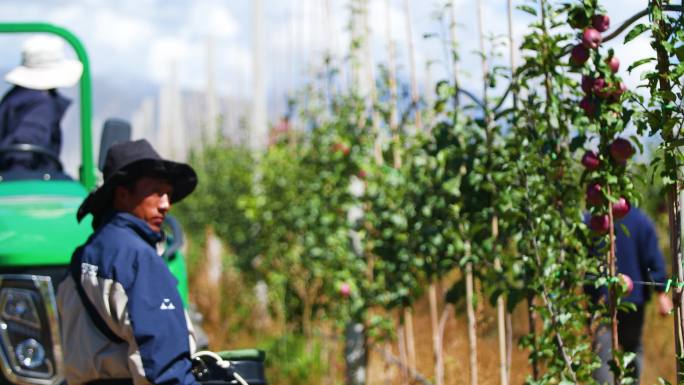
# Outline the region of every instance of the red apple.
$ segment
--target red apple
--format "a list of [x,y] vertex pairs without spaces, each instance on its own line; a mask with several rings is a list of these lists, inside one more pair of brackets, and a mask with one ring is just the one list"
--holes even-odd
[[602,215],[596,215],[591,217],[589,224],[589,228],[593,231],[598,234],[604,234],[608,232],[610,223],[608,214],[604,214]]
[[580,108],[584,110],[586,116],[590,118],[594,118],[596,115],[596,107],[595,103],[592,102],[591,98],[587,96],[582,99],[579,104]]
[[611,144],[609,150],[610,154],[617,163],[622,164],[626,162],[635,152],[635,151],[631,144],[628,140],[621,138],[617,138]]
[[610,19],[608,15],[594,15],[592,18],[592,26],[599,32],[604,32],[608,30],[610,26]]
[[344,144],[344,143],[337,142],[332,145],[332,150],[338,152],[338,151],[343,153],[344,155],[348,155],[350,151],[349,147]]
[[605,201],[605,200],[601,191],[602,186],[598,183],[592,183],[587,186],[586,193],[586,200],[589,205],[595,206],[602,205]]
[[592,89],[595,94],[599,97],[603,99],[608,98],[606,97],[610,96],[610,92],[607,91],[609,87],[605,79],[601,78],[598,78],[594,80],[594,81]]
[[362,169],[358,172],[358,178],[361,179],[365,179],[367,176],[366,170]]
[[345,282],[346,283],[342,283],[339,288],[339,291],[342,296],[342,297],[347,298],[350,296],[351,292],[351,288],[349,284]]
[[583,77],[582,75],[581,86],[582,90],[588,95],[592,92],[595,79],[594,78],[590,76],[584,75]]
[[578,44],[572,49],[571,54],[571,64],[578,66],[583,64],[589,59],[590,53],[588,49],[584,46],[582,44]]
[[616,56],[612,56],[606,60],[606,62],[613,73],[617,73],[619,69],[620,65],[620,61],[619,60]]
[[617,275],[622,282],[622,284],[624,291],[624,296],[627,296],[633,291],[634,285],[633,281],[630,276],[629,276],[625,274],[621,273]]
[[612,206],[612,212],[614,219],[618,219],[622,218],[627,215],[630,210],[630,206],[629,201],[627,201],[624,197],[620,197],[617,202],[613,203]]
[[619,101],[621,96],[627,91],[627,87],[625,83],[624,82],[620,82],[611,92],[609,98],[611,102],[617,102]]
[[602,37],[599,31],[593,28],[585,28],[582,35],[582,45],[589,49],[596,49],[601,43]]
[[600,165],[600,160],[598,156],[595,152],[591,151],[586,151],[582,158],[581,162],[582,164],[587,170],[592,171],[598,169]]

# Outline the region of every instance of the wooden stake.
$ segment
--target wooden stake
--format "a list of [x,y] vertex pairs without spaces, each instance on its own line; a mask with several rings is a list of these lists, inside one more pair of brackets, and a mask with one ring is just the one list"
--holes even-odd
[[421,115],[418,106],[419,98],[419,94],[416,75],[416,69],[414,48],[410,12],[409,0],[404,0],[404,10],[406,26],[408,52],[409,56],[409,62],[411,85],[411,92],[412,102],[415,113],[415,122],[417,131],[423,130],[422,129]]
[[456,59],[457,43],[456,25],[457,25],[456,13],[455,8],[456,6],[453,0],[450,0],[449,3],[451,10],[451,22],[449,27],[451,39],[451,51],[452,73],[455,91],[454,96],[454,108],[457,110],[454,112],[458,113],[458,109],[460,106],[460,93],[457,91],[460,89],[460,85],[458,77],[459,71],[458,60]]
[[[483,102],[485,106],[487,105],[488,85],[488,65],[486,57],[485,47],[484,40],[484,32],[483,27],[484,23],[483,19],[482,0],[478,0],[477,5],[478,22],[479,40],[479,45],[481,57],[482,76],[483,84]],[[485,113],[485,119],[488,119],[488,111],[484,111]]]
[[[512,0],[507,0],[507,13],[508,29],[509,51],[509,62],[511,70],[511,81],[514,85],[512,94],[513,100],[513,106],[514,110],[517,110],[518,91],[515,85],[516,79],[515,74],[516,70],[515,51],[515,46],[513,33],[512,12]],[[507,311],[506,316],[507,342],[507,346],[506,369],[508,382],[510,382],[513,340],[512,319],[511,313]],[[528,306],[528,311],[532,310]]]
[[415,372],[417,368],[416,361],[416,354],[414,332],[412,312],[412,308],[406,307],[404,310],[404,316],[406,337],[407,353],[409,369],[414,372]]
[[434,281],[429,284],[429,295],[430,315],[432,331],[433,345],[433,353],[435,362],[434,367],[436,385],[444,385],[444,369],[442,351],[442,340],[440,332],[440,323],[438,317],[437,288]]
[[402,324],[401,321],[402,316],[400,316],[400,324],[397,330],[398,337],[398,341],[399,355],[402,367],[402,383],[408,385],[410,377],[410,369],[409,369],[406,345],[405,325]]
[[[483,77],[483,102],[485,107],[483,112],[485,121],[485,129],[487,133],[487,143],[490,148],[493,143],[493,136],[491,124],[492,124],[487,106],[488,80],[488,64],[485,50],[484,39],[484,23],[483,18],[482,1],[479,0],[477,5],[479,39],[481,55],[481,62]],[[507,339],[506,335],[505,312],[505,305],[503,296],[497,297],[497,318],[499,346],[499,356],[500,362],[499,366],[500,374],[500,383],[503,385],[508,385],[508,371],[507,373],[508,364],[506,343]],[[491,222],[491,235],[496,245],[499,233],[498,226],[498,217],[495,212]],[[494,267],[497,271],[501,269],[501,262],[499,257],[495,255]]]
[[[388,360],[384,360],[384,369],[383,378],[385,385],[391,385],[393,384],[392,377],[392,371],[393,371],[389,361]],[[390,343],[386,343],[385,346],[385,351],[391,352],[391,347],[392,347]]]
[[384,163],[382,152],[382,138],[380,134],[380,113],[376,106],[378,100],[374,74],[374,63],[371,44],[372,40],[372,36],[369,24],[369,2],[366,0],[364,3],[364,8],[363,21],[365,34],[364,45],[365,58],[364,62],[364,66],[366,77],[366,82],[369,88],[369,95],[367,108],[371,110],[372,132],[375,137],[374,148],[374,159],[376,163],[380,165]]
[[397,169],[401,167],[401,143],[399,133],[398,121],[397,102],[398,98],[397,93],[395,56],[394,45],[391,34],[391,23],[390,2],[389,0],[385,0],[386,24],[386,35],[388,47],[388,85],[390,92],[390,99],[389,103],[390,107],[390,128],[393,138],[393,167]]
[[351,15],[350,20],[351,24],[350,28],[351,32],[350,56],[349,60],[350,64],[351,82],[351,88],[353,92],[357,92],[359,88],[361,80],[361,77],[359,50],[356,44],[360,34],[359,17],[357,8],[358,4],[358,1],[351,1]]
[[[498,332],[499,348],[500,370],[500,381],[502,385],[508,385],[508,366],[509,368],[508,358],[506,324],[506,313],[504,299],[501,294],[497,299],[497,316]],[[496,215],[492,220],[492,237],[496,240],[498,237],[498,219]],[[501,269],[501,263],[500,258],[496,257],[494,262],[495,268],[497,271]]]
[[[469,356],[470,370],[470,384],[474,385],[478,384],[477,344],[476,325],[474,302],[474,288],[473,281],[472,262],[467,262],[466,267],[466,301],[468,325]],[[466,257],[470,257],[470,241],[465,241],[465,249]]]
[[[680,216],[681,214],[681,204],[677,198],[679,193],[677,185],[673,185],[668,188],[668,211],[670,230],[670,250],[672,265],[672,275],[676,282],[684,282],[684,273],[682,270],[682,256],[680,248],[680,235],[683,230]],[[675,344],[676,374],[677,384],[684,384],[684,376],[681,357],[684,351],[684,310],[682,307],[682,301],[684,298],[684,291],[678,285],[674,285],[672,291]]]
[[506,344],[507,349],[506,352],[506,364],[507,382],[510,383],[511,379],[512,354],[513,350],[513,335],[512,314],[510,310],[506,308],[506,314],[505,318],[506,322],[506,337],[507,335]]
[[518,93],[516,83],[515,70],[516,72],[515,49],[514,38],[513,34],[512,11],[512,0],[507,0],[507,8],[508,30],[509,52],[509,59],[511,70],[511,80],[513,88],[512,96],[513,100],[513,108],[517,110]]
[[[684,276],[681,245],[681,207],[678,203],[680,185],[676,182],[667,188],[667,197],[670,235],[669,240],[672,265],[672,275],[678,284],[684,281]],[[674,285],[672,292],[673,303],[676,371],[675,377],[678,385],[684,383],[684,369],[681,358],[684,353],[684,310],[682,304],[684,297],[684,291],[678,285]],[[658,23],[658,33],[653,33],[654,45],[657,55],[657,69],[659,73],[659,92],[672,92],[672,86],[668,77],[670,69],[670,61],[668,53],[663,44],[662,36],[666,34],[666,22],[661,19]],[[673,128],[660,133],[666,143],[671,143],[674,139]],[[650,0],[651,8],[658,9],[662,15],[665,1],[664,0]],[[665,110],[662,117],[663,121],[668,121],[672,120],[672,114],[669,110]],[[670,162],[679,163],[666,154],[665,165]]]
[[[534,303],[534,295],[531,291],[527,297],[528,323],[528,327],[529,333],[532,337],[532,350],[535,351],[537,350],[536,319],[536,311]],[[531,359],[533,380],[538,380],[540,373],[538,359],[536,355],[532,355]]]

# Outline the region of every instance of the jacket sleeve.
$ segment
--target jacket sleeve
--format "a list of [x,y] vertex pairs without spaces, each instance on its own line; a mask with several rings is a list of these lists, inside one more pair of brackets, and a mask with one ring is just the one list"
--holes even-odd
[[16,129],[3,140],[6,144],[27,143],[40,145],[44,147],[48,147],[50,143],[51,134],[51,128],[54,122],[57,118],[55,105],[49,98],[45,97],[35,101],[26,107],[28,109]]
[[[665,267],[664,258],[660,250],[654,225],[646,217],[643,226],[644,226],[643,237],[640,243],[640,255],[641,261],[648,270],[650,277],[654,282],[661,283],[666,283],[667,275]],[[659,292],[663,292],[665,287],[655,286],[655,290]]]
[[191,372],[189,333],[184,307],[176,286],[176,281],[161,258],[151,252],[139,256],[136,260],[133,271],[133,281],[124,287],[128,301],[127,309],[134,341],[130,341],[132,346],[138,345],[139,359],[133,354],[130,365],[141,365],[146,379],[153,384],[198,384]]

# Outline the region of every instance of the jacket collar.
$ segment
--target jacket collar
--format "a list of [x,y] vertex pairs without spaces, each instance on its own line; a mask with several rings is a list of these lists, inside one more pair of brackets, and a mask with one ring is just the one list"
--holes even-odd
[[117,226],[130,228],[134,231],[149,244],[153,247],[156,247],[156,244],[164,238],[163,232],[156,232],[152,230],[148,224],[139,218],[129,213],[118,211],[113,213],[109,219],[104,221]]

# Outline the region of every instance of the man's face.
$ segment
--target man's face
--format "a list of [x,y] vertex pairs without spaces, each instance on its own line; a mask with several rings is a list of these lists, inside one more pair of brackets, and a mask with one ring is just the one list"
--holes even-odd
[[117,187],[115,193],[115,208],[122,211],[129,212],[147,223],[153,231],[157,232],[161,231],[161,227],[167,213],[171,207],[170,196],[172,192],[172,187],[165,179],[150,177],[142,177],[136,181],[132,190],[129,190],[121,185]]

